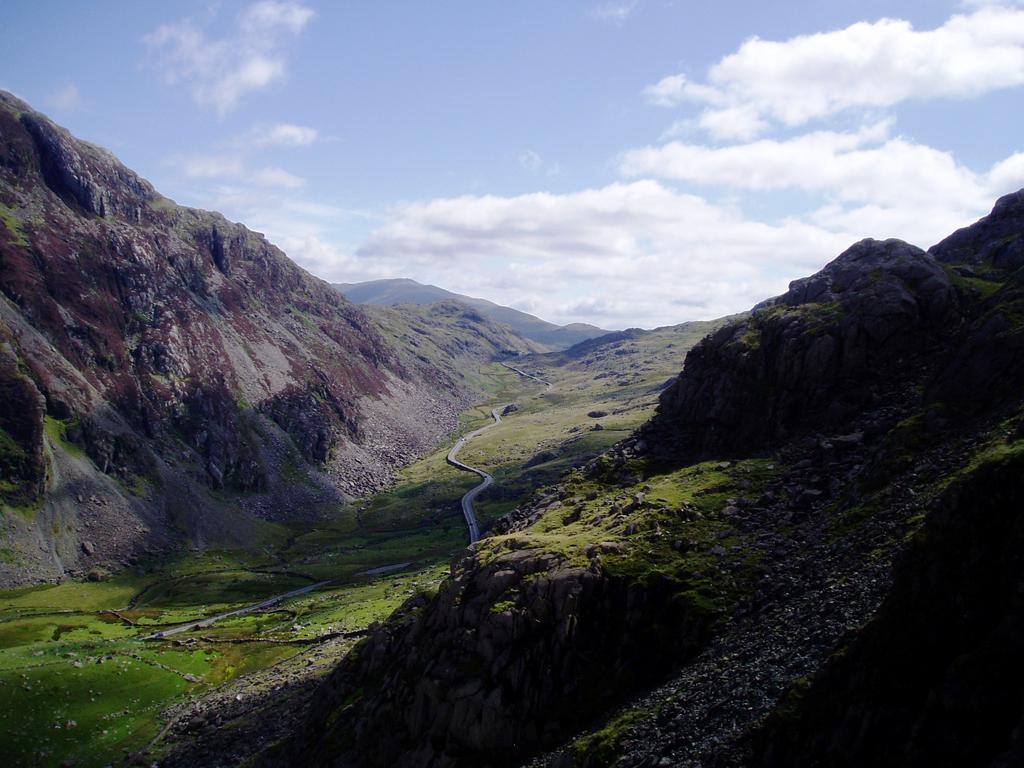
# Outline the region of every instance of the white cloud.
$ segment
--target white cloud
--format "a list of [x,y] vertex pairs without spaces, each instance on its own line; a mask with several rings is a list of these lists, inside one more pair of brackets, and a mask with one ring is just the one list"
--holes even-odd
[[434,200],[401,206],[355,253],[358,264],[372,265],[378,276],[409,276],[530,310],[557,322],[584,320],[611,326],[638,324],[650,326],[735,312],[785,289],[789,280],[822,266],[851,241],[849,234],[792,219],[770,224],[745,219],[738,211],[669,189],[656,181],[635,181],[564,195],[537,193],[514,197],[474,196]]
[[72,111],[78,108],[81,103],[81,98],[79,90],[74,83],[68,83],[50,95],[47,101],[52,108],[62,111]]
[[387,275],[370,269],[347,250],[339,246],[317,234],[304,233],[300,234],[287,234],[276,238],[277,245],[298,264],[315,275],[330,282],[355,282],[382,277]]
[[277,167],[262,167],[249,172],[246,177],[249,182],[258,186],[275,187],[286,189],[297,189],[305,185],[305,179]]
[[296,189],[305,185],[304,179],[283,169],[275,167],[250,168],[241,156],[229,155],[203,155],[177,156],[169,159],[181,172],[188,179],[231,181],[259,187],[274,187],[284,189]]
[[255,34],[263,32],[272,34],[281,28],[294,34],[298,34],[312,18],[315,14],[312,10],[296,2],[267,0],[263,0],[249,7],[240,17],[240,23],[243,29],[251,34]]
[[1024,184],[1024,154],[1015,154],[981,174],[959,163],[952,154],[888,134],[892,123],[882,121],[855,132],[816,131],[785,140],[764,139],[745,144],[717,147],[675,141],[661,146],[631,150],[622,157],[619,168],[626,177],[654,176],[712,187],[754,192],[796,190],[821,195],[821,208],[812,220],[831,229],[883,236],[897,236],[926,245],[985,211],[997,196]]
[[603,2],[592,9],[593,15],[602,20],[617,23],[621,23],[631,16],[637,8],[639,4],[639,0],[613,0],[608,2]]
[[1009,190],[1017,187],[1024,186],[1024,153],[1018,152],[995,164],[988,174],[988,181],[993,188],[1001,190]]
[[218,38],[209,35],[204,27],[190,18],[162,25],[143,38],[155,57],[155,63],[168,83],[184,82],[190,85],[193,97],[200,105],[212,105],[222,115],[234,108],[243,96],[266,87],[284,78],[286,70],[285,44],[300,33],[313,16],[313,11],[297,2],[287,1],[263,0],[248,7],[238,18],[232,33]]
[[295,147],[310,146],[318,140],[318,132],[315,128],[286,123],[283,123],[254,130],[251,139],[252,144],[259,147],[274,146]]
[[648,101],[657,106],[669,107],[676,106],[687,101],[707,101],[724,103],[725,98],[716,88],[706,85],[695,83],[682,73],[664,77],[658,82],[644,88],[643,94]]
[[769,126],[768,122],[762,118],[757,108],[748,104],[739,104],[712,110],[706,110],[699,116],[698,121],[699,126],[712,135],[720,139],[749,140],[764,132]]
[[532,150],[526,149],[521,152],[519,158],[519,162],[522,167],[529,171],[536,173],[542,169],[544,164],[543,160],[539,154]]
[[[931,177],[927,175],[922,190],[900,202],[888,189],[875,199],[865,192],[849,200],[836,195],[814,195],[806,213],[758,220],[744,213],[736,201],[716,203],[648,179],[619,183],[569,194],[535,193],[510,197],[472,195],[411,203],[394,207],[361,246],[344,242],[345,223],[369,214],[296,198],[290,190],[224,186],[206,203],[265,233],[299,264],[326,280],[347,282],[385,277],[410,277],[520,308],[556,322],[589,321],[606,327],[653,326],[714,317],[746,309],[764,298],[783,292],[791,279],[811,274],[863,236],[902,236],[924,247],[988,211],[992,198],[976,199],[972,187],[961,206],[940,190],[930,197]],[[839,154],[873,150],[893,141],[882,126],[871,126],[855,134],[820,134],[814,140]],[[704,160],[738,189],[774,188],[767,174],[745,187],[741,171],[745,158],[723,155]],[[1024,179],[1023,153],[997,164],[987,175],[992,184]],[[850,170],[847,176],[869,190],[871,181]],[[891,158],[875,158],[863,165],[886,164]],[[970,184],[984,183],[967,175]]]
[[561,171],[560,166],[556,163],[547,163],[540,154],[530,149],[526,149],[519,153],[519,163],[521,167],[535,175],[545,175],[550,177],[559,175]]
[[175,158],[171,161],[177,164],[186,177],[196,179],[214,179],[240,176],[244,171],[245,166],[240,158],[232,156],[206,155],[196,155],[182,158]]
[[988,4],[972,13],[953,16],[937,29],[917,30],[907,21],[887,18],[872,23],[860,22],[839,30],[799,36],[781,42],[752,38],[710,68],[706,82],[695,82],[683,74],[670,75],[643,90],[649,102],[666,107],[692,103],[705,106],[700,124],[713,135],[723,138],[750,138],[773,124],[795,127],[851,109],[884,108],[904,101],[942,98],[969,99],[992,91],[1024,84],[1024,12],[1001,4]]
[[684,74],[668,75],[656,83],[643,88],[643,94],[648,102],[657,106],[670,107],[676,106],[687,100],[686,87],[689,81]]

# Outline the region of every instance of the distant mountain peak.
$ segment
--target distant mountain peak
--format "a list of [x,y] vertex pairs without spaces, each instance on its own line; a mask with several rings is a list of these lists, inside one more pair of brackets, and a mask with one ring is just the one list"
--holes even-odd
[[528,313],[498,304],[489,300],[459,294],[431,284],[424,284],[409,278],[389,278],[355,283],[335,284],[335,288],[355,303],[381,305],[414,304],[431,304],[442,301],[456,301],[471,306],[490,320],[507,325],[524,337],[553,350],[563,350],[585,340],[608,334],[609,331],[584,323],[574,323],[562,326],[544,320]]

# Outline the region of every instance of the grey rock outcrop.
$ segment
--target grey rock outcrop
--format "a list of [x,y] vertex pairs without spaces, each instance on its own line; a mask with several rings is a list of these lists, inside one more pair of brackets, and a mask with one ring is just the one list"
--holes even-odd
[[599,567],[574,567],[556,554],[520,549],[483,568],[471,557],[453,565],[452,576],[435,598],[418,597],[411,600],[345,660],[319,693],[307,729],[267,764],[283,765],[297,757],[303,764],[321,766],[357,765],[402,768],[465,765],[509,766],[518,764],[526,754],[552,745],[613,702],[657,678],[673,660],[689,656],[705,641],[710,623],[707,616],[665,605],[672,588],[668,582],[640,585],[604,574]]
[[996,203],[991,213],[976,223],[957,231],[928,250],[937,261],[945,263],[961,263],[976,266],[989,266],[999,270],[1011,272],[1024,267],[1024,241],[1021,236],[1024,231],[1024,189],[1001,197]]
[[702,342],[687,355],[685,374],[661,394],[658,415],[644,431],[647,440],[658,447],[655,455],[680,456],[730,455],[766,450],[809,428],[826,430],[849,419],[868,400],[879,395],[878,385],[890,386],[921,365],[959,321],[957,293],[946,270],[923,251],[898,240],[880,241],[866,240],[854,245],[814,276],[793,282],[788,293],[757,306],[748,320],[725,327]]

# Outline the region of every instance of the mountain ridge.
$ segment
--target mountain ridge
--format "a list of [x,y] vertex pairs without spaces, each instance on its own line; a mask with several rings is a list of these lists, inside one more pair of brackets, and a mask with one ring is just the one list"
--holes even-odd
[[395,472],[456,426],[458,414],[479,392],[463,371],[494,356],[533,349],[506,330],[464,315],[433,319],[435,329],[447,322],[448,341],[431,356],[412,354],[394,337],[384,338],[374,319],[327,284],[298,267],[262,236],[215,213],[175,205],[105,150],[79,140],[17,98],[0,91],[0,390],[8,394],[0,405],[0,495],[7,519],[0,583],[7,585],[113,569],[184,545],[255,542],[263,521],[322,515],[343,508],[351,498],[383,486]]
[[333,284],[335,288],[358,304],[430,304],[440,301],[457,301],[471,306],[489,318],[507,325],[525,337],[552,350],[560,350],[585,340],[606,334],[611,332],[585,323],[573,323],[562,326],[548,322],[522,311],[500,305],[488,300],[462,295],[431,284],[424,284],[408,278],[391,278],[354,283]]

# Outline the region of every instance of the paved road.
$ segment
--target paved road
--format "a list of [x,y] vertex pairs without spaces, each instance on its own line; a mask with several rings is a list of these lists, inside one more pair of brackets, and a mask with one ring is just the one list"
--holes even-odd
[[536,375],[530,374],[516,367],[503,362],[500,365],[524,377],[532,379],[542,383],[548,387],[552,386],[550,382]]
[[[471,440],[485,431],[501,423],[501,412],[506,406],[498,406],[491,411],[494,422],[461,437],[447,454],[447,461],[455,467],[477,474],[482,478],[482,482],[464,495],[461,501],[463,513],[469,530],[470,544],[474,543],[480,539],[480,530],[473,506],[474,499],[494,482],[492,476],[484,471],[466,464],[457,459],[458,452]],[[264,609],[284,600],[304,594],[334,581],[326,580],[266,599],[261,602],[167,629],[142,637],[143,640],[154,640],[211,625],[219,620]],[[367,570],[354,575],[376,575],[407,567],[411,563],[401,563]],[[503,362],[502,365],[522,376],[536,380],[550,387],[550,382]]]
[[480,534],[479,526],[473,506],[473,501],[479,494],[493,483],[493,477],[481,469],[465,464],[457,459],[457,454],[470,440],[501,422],[500,412],[505,406],[500,406],[491,410],[493,422],[462,437],[454,444],[447,456],[447,461],[455,467],[477,474],[482,478],[482,482],[464,495],[461,501],[463,513],[469,530],[470,545],[479,540]]
[[356,573],[354,576],[363,576],[384,574],[403,569],[413,564],[411,561],[406,562],[376,567]]
[[[482,478],[482,482],[464,495],[461,502],[463,512],[469,531],[470,544],[474,543],[480,539],[480,531],[473,504],[474,499],[494,482],[492,476],[481,469],[465,464],[457,459],[458,452],[471,440],[483,432],[501,423],[501,410],[508,406],[500,406],[492,410],[493,423],[480,428],[460,438],[448,453],[447,461],[455,467],[477,474]],[[551,383],[542,378],[526,372],[502,361],[501,365],[524,377],[538,381],[550,387]]]
[[232,610],[196,621],[159,631],[140,639],[145,640],[155,640],[197,628],[210,626],[217,621],[228,617],[241,615],[266,608],[284,600],[307,593],[332,582],[334,580],[325,580],[269,598],[259,603]]
[[[168,629],[159,631],[141,638],[143,640],[156,640],[183,632],[202,627],[207,627],[220,620],[228,617],[246,614],[267,608],[287,599],[307,593],[319,587],[332,583],[333,579],[322,581],[272,597],[258,603],[229,611]],[[364,576],[379,575],[399,570],[412,565],[412,561],[381,566],[358,572],[353,576]]]

